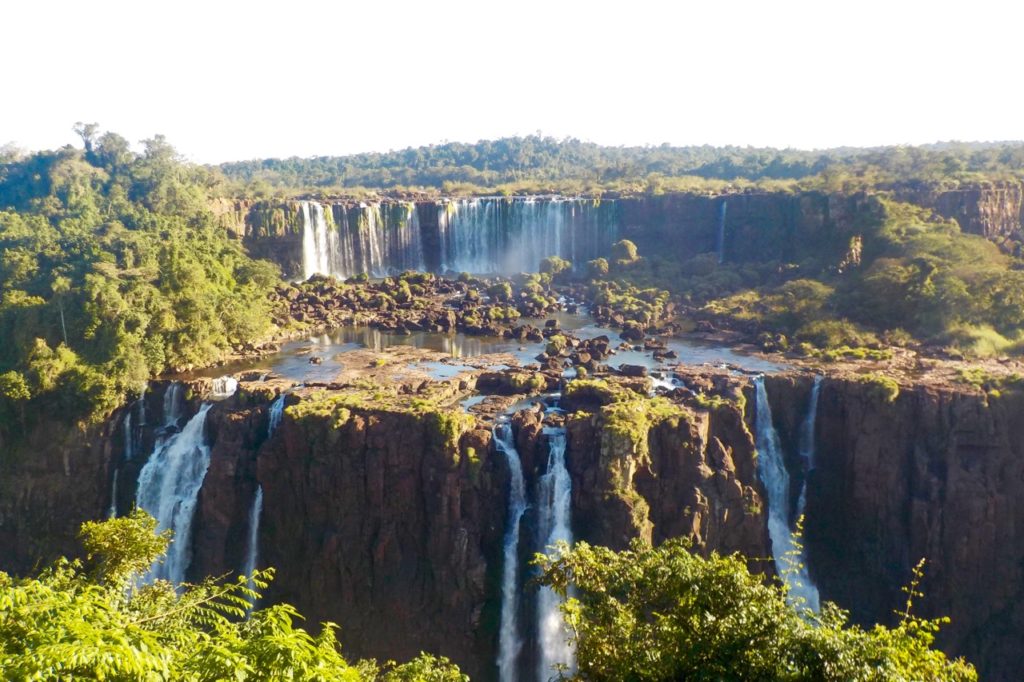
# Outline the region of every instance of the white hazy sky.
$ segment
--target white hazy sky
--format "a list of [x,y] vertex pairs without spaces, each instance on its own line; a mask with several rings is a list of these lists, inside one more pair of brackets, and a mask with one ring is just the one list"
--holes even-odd
[[394,149],[449,140],[469,141],[538,131],[608,144],[732,144],[811,148],[943,141],[1024,139],[1020,77],[1024,4],[1017,0],[751,1],[578,2],[565,0],[370,2],[163,0],[106,1],[4,0],[0,6],[0,140],[33,150],[75,142],[74,121],[93,121],[134,141],[162,132],[189,159],[211,162],[275,156],[311,156]]

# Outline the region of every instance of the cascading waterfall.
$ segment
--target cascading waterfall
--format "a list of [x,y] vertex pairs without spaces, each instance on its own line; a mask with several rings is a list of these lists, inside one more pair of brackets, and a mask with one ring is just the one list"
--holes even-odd
[[723,200],[720,205],[719,211],[718,230],[716,244],[716,250],[718,257],[718,264],[724,263],[725,234],[727,205],[727,201]]
[[502,598],[500,615],[498,660],[499,678],[500,682],[514,682],[518,680],[517,661],[523,645],[518,622],[519,594],[519,576],[518,555],[520,527],[526,507],[526,492],[520,457],[514,443],[511,425],[504,421],[494,427],[494,436],[497,449],[504,454],[510,471],[510,485],[506,529],[503,544]]
[[279,426],[283,416],[283,412],[285,405],[285,393],[281,393],[272,402],[269,409],[268,422],[268,438],[272,436],[277,427]]
[[[756,447],[758,455],[758,472],[766,491],[768,508],[768,527],[776,569],[785,580],[789,588],[789,600],[794,603],[801,601],[805,607],[817,611],[819,607],[819,597],[817,587],[811,582],[803,556],[793,544],[792,528],[789,522],[789,503],[790,479],[784,462],[780,440],[774,425],[763,376],[754,378],[756,394],[756,414],[755,419]],[[789,570],[792,561],[798,561],[800,565]]]
[[184,407],[183,396],[183,385],[178,382],[172,382],[166,390],[163,400],[163,425],[165,429],[176,425],[182,415]]
[[157,563],[152,568],[146,580],[163,578],[177,585],[184,581],[191,559],[192,522],[199,492],[210,463],[210,446],[205,442],[204,429],[210,404],[203,404],[181,431],[170,435],[160,443],[139,474],[137,504],[157,519],[159,531],[171,529],[174,535],[163,563]]
[[[549,443],[549,455],[546,473],[538,480],[538,535],[542,551],[561,541],[571,544],[573,540],[570,518],[571,506],[571,479],[565,462],[566,436],[564,428],[545,427],[544,431]],[[571,669],[574,665],[574,654],[559,606],[560,598],[550,587],[541,587],[537,600],[537,611],[539,642],[537,669],[537,680],[545,681],[554,676],[556,664],[564,664]]]
[[591,201],[575,199],[491,198],[454,200],[438,205],[438,224],[441,271],[453,271],[479,273],[508,273],[536,271],[542,259],[555,254],[569,260],[577,267],[604,254],[617,237],[617,220],[610,204],[602,205]]
[[326,209],[318,202],[304,201],[299,204],[303,231],[303,275],[306,279],[315,274],[328,275],[345,278],[364,273],[374,277],[382,277],[407,270],[425,270],[421,230],[416,205],[411,202],[380,204],[361,203],[356,206],[335,205]]
[[803,515],[806,507],[806,499],[807,481],[810,473],[815,467],[815,431],[819,396],[822,379],[822,375],[815,375],[810,394],[808,409],[804,420],[801,425],[798,444],[801,458],[805,465],[805,475],[798,500],[797,511],[798,517]]
[[326,221],[323,208],[320,204],[315,202],[303,201],[300,206],[303,228],[303,278],[307,279],[315,274],[333,274],[332,267],[332,255],[337,253],[337,232],[329,230]]
[[232,396],[237,391],[238,385],[238,381],[235,377],[229,376],[214,378],[212,386],[211,398],[221,400]]

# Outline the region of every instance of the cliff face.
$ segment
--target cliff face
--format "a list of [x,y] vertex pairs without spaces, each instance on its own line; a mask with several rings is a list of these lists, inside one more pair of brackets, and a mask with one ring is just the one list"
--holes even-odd
[[827,379],[821,388],[817,427],[819,466],[809,477],[806,532],[810,566],[824,597],[851,609],[855,618],[864,622],[887,621],[906,598],[899,588],[909,582],[912,567],[921,557],[927,560],[918,614],[951,616],[952,622],[942,631],[939,642],[945,650],[965,656],[979,667],[982,679],[1016,679],[1024,643],[1024,423],[1017,417],[1024,409],[1024,394],[1008,392],[997,398],[975,392],[924,385],[903,388],[894,402],[888,403],[870,383]]
[[1021,227],[1024,222],[1024,187],[1016,183],[1007,183],[1002,186],[943,189],[923,187],[899,187],[893,192],[897,199],[930,208],[943,217],[955,220],[963,232],[982,236],[999,244],[1010,250],[1019,249],[1019,244],[1024,238]]
[[77,532],[82,521],[101,517],[109,502],[110,465],[116,445],[116,422],[83,432],[68,424],[50,421],[31,431],[27,441],[15,448],[0,444],[0,570],[24,574],[61,556],[75,555],[78,551]]
[[801,262],[810,258],[829,263],[840,263],[849,248],[850,240],[878,222],[881,216],[881,208],[876,200],[865,195],[843,196],[812,192],[794,194],[778,193],[737,194],[714,197],[699,195],[667,195],[659,197],[620,200],[622,234],[635,241],[643,253],[658,253],[667,257],[686,258],[717,250],[720,229],[722,229],[724,258],[728,261],[770,261]]
[[[264,488],[259,565],[278,568],[267,599],[292,602],[315,624],[326,619],[340,624],[342,641],[350,655],[404,659],[426,649],[452,657],[478,680],[492,678],[508,474],[487,429],[465,423],[457,440],[428,415],[368,407],[327,414],[288,412],[274,435],[267,437],[269,392],[252,389],[214,406],[206,420],[212,459],[197,507],[191,578],[238,571],[244,562],[249,513],[257,484]],[[832,376],[823,381],[818,405],[816,467],[809,475],[805,528],[809,567],[824,599],[836,601],[864,623],[889,621],[906,598],[901,591],[919,558],[927,558],[918,614],[951,616],[939,639],[943,649],[978,664],[984,679],[1013,679],[1024,642],[1024,426],[1024,393],[987,395],[973,389],[922,383],[904,387],[891,403],[873,382]],[[733,378],[714,391],[732,398],[703,408],[681,407],[629,436],[611,428],[603,412],[567,419],[567,461],[573,484],[573,527],[578,538],[619,548],[634,538],[692,537],[697,551],[743,552],[753,557],[769,556],[764,497],[757,473],[746,380]],[[24,574],[59,554],[75,554],[78,524],[107,514],[114,468],[120,469],[119,507],[128,509],[143,456],[124,463],[123,413],[106,426],[85,434],[48,425],[30,438],[24,451],[4,453],[0,495],[0,569]],[[783,449],[791,455],[807,408],[811,377],[786,373],[765,379]],[[541,473],[548,457],[539,412],[526,410],[513,421],[528,481]],[[140,450],[150,452],[162,400],[161,386],[147,394],[148,425],[140,435]],[[193,398],[185,410],[185,418],[199,407]]]
[[602,412],[568,420],[568,465],[573,484],[573,520],[578,538],[617,549],[625,548],[633,538],[640,537],[658,543],[670,538],[687,537],[700,554],[740,552],[752,557],[769,556],[764,498],[757,472],[753,437],[745,424],[742,403],[725,401],[709,409],[680,408],[677,413],[645,422],[637,416],[639,430],[627,435]]
[[[674,194],[611,200],[615,207],[608,218],[617,224],[617,234],[635,241],[642,252],[683,259],[704,253],[717,253],[721,235],[724,258],[731,262],[814,262],[827,266],[838,265],[847,256],[852,238],[866,234],[881,222],[884,210],[876,197],[864,194],[847,195],[812,191],[795,193],[777,192],[741,193],[712,196],[700,194]],[[920,185],[891,187],[894,198],[930,209],[944,217],[956,220],[963,231],[990,239],[1008,251],[1017,252],[1024,237],[1024,186],[1010,183],[997,187],[972,187],[948,190]],[[288,277],[302,275],[302,216],[297,201],[273,202],[221,201],[214,208],[226,228],[242,240],[252,256],[276,261]],[[415,203],[418,237],[422,246],[422,265],[433,272],[441,270],[444,239],[439,221],[439,204],[431,200]],[[339,203],[329,205],[334,225],[346,225],[356,230],[358,205]],[[387,230],[376,237],[382,244],[388,240]],[[409,205],[385,201],[381,206]]]

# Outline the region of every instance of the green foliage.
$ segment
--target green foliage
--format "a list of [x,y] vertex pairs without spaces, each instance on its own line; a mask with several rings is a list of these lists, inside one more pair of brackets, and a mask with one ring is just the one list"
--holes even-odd
[[870,395],[879,400],[889,403],[893,403],[898,398],[900,391],[900,387],[897,381],[885,375],[874,373],[868,373],[856,377],[856,381],[868,387]]
[[534,135],[468,143],[457,142],[386,152],[333,157],[266,159],[224,164],[219,168],[235,185],[236,191],[251,196],[272,191],[291,193],[310,191],[344,194],[359,198],[374,194],[368,188],[432,190],[452,194],[509,195],[562,193],[568,195],[615,193],[656,195],[669,192],[724,192],[755,188],[770,191],[792,191],[799,188],[852,192],[899,181],[908,184],[923,182],[946,187],[1020,177],[1024,162],[1024,145],[1018,143],[970,144],[952,143],[914,147],[903,146],[865,149],[844,148],[820,151],[782,150],[766,148],[693,146],[605,147],[571,138],[561,139]]
[[961,660],[951,661],[931,647],[941,622],[912,617],[909,603],[900,623],[894,628],[876,626],[868,631],[848,624],[848,614],[829,603],[817,615],[788,606],[785,588],[765,582],[761,576],[751,576],[742,557],[696,556],[681,541],[669,541],[655,549],[636,540],[630,550],[620,552],[579,542],[570,552],[564,545],[556,555],[536,558],[542,570],[541,581],[567,599],[561,609],[576,646],[579,671],[569,679],[594,681],[615,680],[658,681],[698,679],[719,680],[819,680],[840,682],[923,680],[960,682],[978,679],[973,667]]
[[90,146],[84,152],[69,147],[8,161],[0,165],[0,293],[0,375],[14,370],[26,379],[33,414],[61,410],[67,418],[85,423],[101,418],[150,377],[170,367],[205,365],[264,332],[269,324],[268,292],[280,279],[276,266],[249,259],[209,211],[210,200],[220,191],[216,173],[181,161],[162,137],[145,141],[142,154],[132,153],[123,138],[85,126],[80,130]]
[[613,244],[611,250],[611,256],[614,261],[619,261],[628,263],[634,261],[638,258],[638,251],[636,246],[632,241],[624,239]]
[[[84,525],[81,535],[97,569],[87,573],[78,562],[60,561],[34,578],[17,579],[0,572],[0,668],[9,680],[237,680],[290,680],[316,682],[463,682],[467,679],[446,659],[423,655],[404,665],[390,663],[381,670],[371,662],[350,665],[340,652],[333,625],[326,622],[318,636],[295,626],[299,615],[292,606],[281,604],[247,613],[258,594],[247,587],[247,575],[228,583],[210,581],[176,590],[164,580],[138,588],[132,580],[165,549],[168,537],[155,535],[156,521],[139,511],[130,517]],[[273,571],[259,571],[251,577],[260,590],[267,585]]]
[[609,263],[604,257],[588,261],[586,274],[589,279],[600,279],[607,276],[609,273]]
[[503,282],[498,282],[487,288],[487,293],[493,300],[501,302],[506,302],[512,299],[513,291],[511,283],[502,281]]
[[572,270],[572,262],[557,256],[549,256],[541,261],[539,269],[541,273],[549,274],[554,277],[564,272]]
[[444,657],[437,657],[424,653],[412,661],[401,665],[389,664],[380,678],[380,682],[469,682],[469,677],[461,673],[457,666]]

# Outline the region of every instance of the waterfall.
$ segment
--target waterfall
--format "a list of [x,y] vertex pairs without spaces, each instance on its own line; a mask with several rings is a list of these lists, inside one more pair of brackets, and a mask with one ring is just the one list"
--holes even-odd
[[182,415],[184,405],[182,392],[183,388],[182,384],[178,382],[172,382],[166,390],[163,400],[163,426],[166,428],[176,426]]
[[117,517],[117,506],[118,484],[120,470],[118,467],[114,472],[111,490],[111,500],[107,515],[107,519],[112,519]]
[[224,376],[213,379],[211,398],[218,400],[229,398],[237,391],[238,385],[238,381],[235,377],[229,376]]
[[[763,375],[754,378],[756,393],[756,414],[755,419],[756,447],[758,455],[758,472],[766,491],[768,511],[768,527],[776,569],[788,585],[790,602],[795,602],[802,599],[805,607],[818,611],[819,605],[819,594],[808,574],[804,555],[796,552],[792,537],[792,529],[789,522],[790,479],[784,462],[779,436],[774,426]],[[787,560],[800,562],[799,569],[789,570]]]
[[247,585],[250,590],[255,589],[255,585],[252,579],[252,574],[256,570],[258,561],[259,535],[259,527],[263,504],[263,491],[262,486],[258,484],[253,500],[249,515],[248,534],[246,553],[243,569],[243,575],[247,576]]
[[726,223],[727,201],[723,199],[720,205],[719,212],[718,229],[716,245],[716,251],[718,255],[718,264],[724,263],[725,233]]
[[441,271],[462,271],[476,273],[511,273],[536,271],[543,258],[556,255],[572,261],[575,267],[581,267],[589,260],[604,255],[617,236],[617,223],[612,204],[602,204],[578,199],[487,198],[448,201],[438,206],[439,263]]
[[314,202],[304,201],[300,203],[303,229],[303,278],[307,279],[315,274],[332,275],[331,261],[332,255],[337,253],[337,232],[328,229],[323,208],[321,204]]
[[802,516],[805,511],[807,483],[810,472],[815,468],[815,430],[820,389],[822,381],[822,375],[815,375],[810,394],[808,409],[804,420],[801,425],[798,444],[801,459],[805,466],[805,475],[798,500],[797,511],[797,517]]
[[317,202],[305,201],[300,203],[300,213],[303,230],[303,274],[306,279],[315,274],[335,276],[342,279],[364,273],[374,277],[383,277],[407,270],[425,270],[421,230],[416,205],[412,202],[377,204],[361,203],[355,206],[335,205],[326,210]]
[[269,409],[268,426],[268,439],[273,433],[280,424],[283,416],[283,412],[285,405],[285,393],[280,393],[271,404]]
[[523,644],[518,625],[519,588],[518,551],[521,520],[526,509],[525,483],[520,458],[514,443],[511,425],[506,422],[496,425],[493,432],[497,449],[505,455],[510,474],[510,483],[506,529],[503,545],[502,594],[499,631],[498,667],[500,682],[514,682],[518,679],[517,670],[517,660]]
[[192,523],[199,492],[209,466],[210,448],[204,440],[204,427],[211,404],[203,404],[196,415],[191,418],[180,432],[171,434],[157,445],[156,449],[140,472],[138,484],[137,504],[156,518],[159,532],[170,528],[174,534],[164,562],[155,564],[147,579],[166,579],[177,585],[183,582],[191,560]]
[[[571,544],[573,539],[570,520],[571,504],[571,480],[565,463],[566,437],[564,428],[545,427],[544,432],[549,438],[549,455],[546,473],[538,480],[538,534],[543,552],[560,540]],[[538,593],[537,606],[539,649],[537,672],[538,680],[548,680],[555,674],[554,665],[565,664],[571,668],[574,663],[574,655],[559,607],[560,598],[550,587],[542,587]]]
[[558,255],[581,267],[587,261],[604,255],[616,238],[618,218],[614,203],[562,198],[484,198],[445,201],[437,204],[437,235],[430,243],[432,257],[428,259],[416,204],[412,202],[362,203],[350,206],[339,204],[326,207],[314,201],[303,201],[298,208],[302,227],[302,267],[304,279],[316,274],[345,278],[364,273],[374,277],[383,277],[408,270],[425,270],[428,262],[439,265],[441,271],[464,271],[478,273],[508,273],[536,271],[543,257]]

